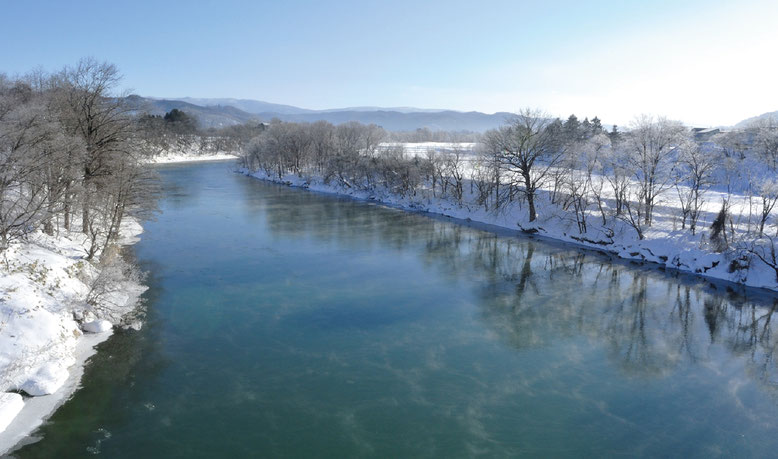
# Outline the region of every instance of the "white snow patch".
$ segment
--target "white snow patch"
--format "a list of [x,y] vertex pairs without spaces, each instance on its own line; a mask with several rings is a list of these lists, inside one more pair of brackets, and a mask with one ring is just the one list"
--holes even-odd
[[86,332],[93,333],[101,333],[109,331],[112,329],[112,325],[109,321],[105,320],[94,320],[89,322],[82,324],[82,330]]
[[70,375],[61,388],[52,395],[26,398],[22,409],[0,435],[0,456],[11,453],[15,449],[22,446],[27,438],[27,443],[38,439],[28,439],[29,435],[36,429],[60,406],[78,389],[84,370],[84,365],[89,358],[96,353],[95,346],[109,338],[111,333],[83,335],[77,342],[74,353],[75,363],[69,369]]
[[30,378],[19,386],[19,389],[29,395],[34,396],[49,395],[59,390],[68,378],[69,373],[61,364],[53,362],[47,362],[40,367]]
[[24,402],[22,396],[16,393],[0,393],[0,433],[2,433],[11,423],[16,416],[20,413],[24,406]]

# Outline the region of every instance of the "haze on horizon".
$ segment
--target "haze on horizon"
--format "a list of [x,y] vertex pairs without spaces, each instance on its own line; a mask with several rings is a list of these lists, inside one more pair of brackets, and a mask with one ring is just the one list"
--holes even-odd
[[624,125],[641,113],[664,115],[697,126],[731,125],[743,119],[778,109],[778,93],[774,85],[778,62],[773,57],[778,40],[774,25],[778,19],[778,3],[766,1],[729,2],[719,1],[606,3],[558,2],[552,6],[504,1],[482,3],[438,0],[419,4],[407,1],[374,5],[363,2],[204,2],[199,4],[138,2],[122,5],[82,1],[77,8],[66,2],[14,2],[4,6],[7,21],[0,35],[4,44],[0,49],[1,71],[16,75],[40,67],[52,71],[88,55],[115,63],[124,75],[124,86],[141,95],[161,97],[225,97],[260,100],[314,109],[365,106],[435,108],[486,112],[515,111],[523,107],[537,107],[555,116],[600,117],[604,122]]

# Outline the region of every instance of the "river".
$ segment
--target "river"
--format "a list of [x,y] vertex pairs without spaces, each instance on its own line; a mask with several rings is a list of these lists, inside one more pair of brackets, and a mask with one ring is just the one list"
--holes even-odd
[[135,256],[149,274],[145,325],[141,331],[121,331],[103,344],[86,369],[83,386],[35,435],[42,439],[15,452],[18,457],[82,457],[91,453],[113,458],[189,457],[518,456],[769,456],[778,451],[778,376],[773,354],[778,342],[771,317],[777,303],[768,295],[741,294],[703,280],[667,273],[565,246],[362,202],[273,185],[233,173],[229,162],[160,166],[165,191],[159,217],[146,223],[142,241],[134,247]]

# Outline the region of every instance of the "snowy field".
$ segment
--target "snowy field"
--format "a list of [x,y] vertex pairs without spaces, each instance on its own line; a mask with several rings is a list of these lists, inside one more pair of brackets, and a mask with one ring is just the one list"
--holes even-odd
[[[25,241],[12,243],[0,259],[0,454],[4,453],[31,432],[77,388],[84,362],[94,352],[93,347],[110,336],[113,326],[119,324],[126,313],[132,311],[145,287],[134,281],[126,281],[112,285],[101,295],[97,304],[88,304],[86,299],[95,294],[95,280],[102,272],[86,259],[88,242],[86,236],[78,232],[61,233],[58,238],[36,232]],[[134,244],[142,230],[138,222],[128,218],[122,225],[120,245]]]
[[389,149],[395,147],[402,147],[405,153],[412,157],[424,157],[428,151],[448,152],[458,150],[470,154],[477,147],[477,143],[469,142],[383,142],[378,147],[379,151]]

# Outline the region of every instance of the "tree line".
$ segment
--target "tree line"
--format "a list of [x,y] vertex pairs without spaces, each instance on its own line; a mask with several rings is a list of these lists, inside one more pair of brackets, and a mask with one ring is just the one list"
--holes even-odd
[[[778,198],[778,125],[769,121],[744,129],[721,133],[706,142],[696,139],[693,132],[679,122],[660,117],[640,116],[623,132],[616,125],[606,131],[597,117],[581,122],[573,115],[563,122],[535,110],[522,110],[499,127],[481,135],[473,152],[457,148],[430,150],[422,155],[408,155],[401,146],[381,143],[395,138],[377,126],[349,123],[336,126],[326,122],[306,123],[275,122],[247,143],[242,154],[242,165],[251,170],[262,169],[280,179],[286,174],[323,177],[324,182],[371,192],[381,189],[402,196],[424,195],[450,199],[462,205],[475,206],[497,213],[505,211],[509,204],[526,208],[527,222],[535,222],[541,212],[561,212],[562,218],[574,223],[582,238],[586,237],[593,218],[598,222],[598,243],[612,242],[614,226],[622,222],[642,240],[655,221],[657,207],[669,198],[676,202],[672,217],[681,230],[696,234],[712,189],[725,193],[718,216],[712,219],[709,240],[715,251],[723,251],[749,239],[747,250],[775,268],[773,236],[766,229]],[[731,213],[731,197],[736,193],[746,196],[748,207],[746,215]]]
[[135,110],[125,99],[114,93],[120,81],[120,74],[113,64],[84,59],[77,64],[53,73],[37,72],[13,78],[0,74],[0,253],[8,248],[10,243],[39,229],[50,235],[72,231],[80,231],[87,236],[87,259],[92,260],[117,239],[124,219],[129,215],[143,217],[154,211],[158,187],[155,175],[143,164],[144,144]]

